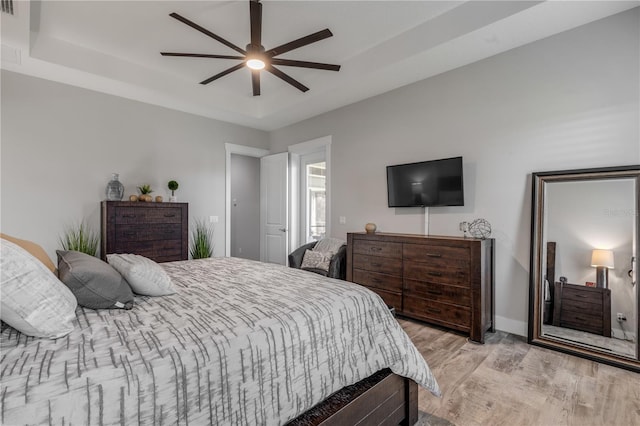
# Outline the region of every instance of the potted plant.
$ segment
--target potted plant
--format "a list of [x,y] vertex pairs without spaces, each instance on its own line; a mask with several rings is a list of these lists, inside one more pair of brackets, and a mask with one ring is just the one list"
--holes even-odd
[[190,254],[193,259],[199,259],[211,257],[213,253],[213,229],[208,226],[204,220],[196,220],[194,228],[192,229]]
[[68,227],[64,232],[64,236],[60,237],[60,242],[63,250],[70,251],[78,251],[92,256],[96,256],[98,246],[100,239],[99,235],[88,227],[83,221],[80,224]]
[[168,182],[168,189],[171,190],[171,196],[169,201],[172,202],[177,202],[177,198],[175,195],[175,190],[177,190],[179,186],[178,182],[174,180],[172,180]]
[[145,184],[143,185],[138,187],[138,191],[139,190],[141,195],[139,198],[140,202],[141,201],[151,202],[152,200],[151,194],[153,191],[150,186],[151,185]]

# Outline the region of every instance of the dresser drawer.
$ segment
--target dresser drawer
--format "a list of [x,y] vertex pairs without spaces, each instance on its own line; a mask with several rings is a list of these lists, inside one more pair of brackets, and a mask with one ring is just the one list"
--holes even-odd
[[466,331],[470,330],[470,325],[471,317],[469,308],[417,298],[403,296],[403,314],[409,314],[414,317],[438,323],[449,326],[455,326],[456,329]]
[[376,272],[391,275],[401,276],[402,272],[402,260],[400,259],[366,255],[358,254],[353,255],[353,268],[365,271]]
[[131,253],[140,255],[151,258],[174,256],[180,256],[182,253],[182,241],[178,239],[179,240],[167,240],[145,241],[116,241],[115,246],[114,253]]
[[564,298],[563,296],[562,303],[562,310],[565,311],[565,310],[575,312],[594,313],[597,317],[602,317],[603,307],[602,301],[591,303],[580,299]]
[[401,276],[396,276],[367,271],[356,269],[353,270],[353,282],[370,287],[392,291],[401,292],[403,283]]
[[182,213],[180,207],[155,208],[133,207],[117,207],[115,210],[115,224],[122,224],[159,223],[174,223],[178,224],[182,223]]
[[467,307],[471,306],[470,290],[466,288],[441,284],[411,280],[405,280],[404,294],[408,297],[415,298],[421,298],[433,301],[449,303]]
[[404,277],[407,279],[411,279],[421,281],[426,281],[435,283],[456,285],[460,286],[469,287],[470,285],[469,273],[468,268],[462,269],[453,266],[447,267],[448,266],[433,265],[428,263],[406,262],[404,264]]
[[602,316],[597,316],[589,315],[583,312],[562,311],[560,321],[560,326],[589,332],[602,335],[603,333],[603,320]]
[[386,305],[395,308],[398,312],[402,311],[402,295],[398,293],[389,292],[387,291],[375,288],[371,288],[367,287],[372,291],[378,294],[382,298]]
[[181,239],[182,230],[180,224],[164,224],[125,225],[120,225],[116,226],[115,236],[118,241],[150,241],[167,239],[172,240]]
[[464,247],[454,247],[424,244],[403,244],[403,259],[406,261],[426,263],[435,267],[453,267],[461,269],[468,269],[470,264],[470,254],[468,249]]
[[593,288],[583,287],[585,288],[573,288],[568,286],[564,286],[562,291],[562,295],[563,303],[569,300],[586,304],[602,306],[603,302],[603,297],[602,293],[595,291],[588,291]]
[[386,257],[398,259],[402,259],[402,244],[398,243],[391,243],[379,241],[373,241],[355,240],[353,246],[353,253],[368,255],[373,255],[382,257]]

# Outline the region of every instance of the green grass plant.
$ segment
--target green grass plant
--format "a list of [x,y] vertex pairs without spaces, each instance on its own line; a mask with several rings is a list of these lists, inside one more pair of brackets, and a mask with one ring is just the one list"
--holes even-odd
[[94,256],[96,255],[100,240],[99,235],[88,227],[83,221],[79,224],[71,226],[65,229],[63,236],[60,238],[60,242],[64,250],[77,251]]
[[199,259],[212,257],[213,251],[213,229],[203,220],[196,220],[191,233],[191,241],[190,254],[193,259]]

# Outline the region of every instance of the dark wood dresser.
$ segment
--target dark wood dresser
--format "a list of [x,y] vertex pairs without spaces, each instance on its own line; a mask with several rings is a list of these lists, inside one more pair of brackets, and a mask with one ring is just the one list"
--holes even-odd
[[590,287],[559,282],[556,282],[554,286],[554,304],[553,325],[593,333],[607,337],[611,337],[611,289]]
[[164,262],[188,259],[188,203],[159,203],[137,202],[101,201],[101,255],[104,260],[107,254],[116,253],[129,253],[138,254],[149,258],[157,262]]
[[469,333],[471,340],[483,343],[485,331],[494,331],[495,322],[494,305],[494,239],[481,239],[382,233],[348,233],[347,238],[347,280],[367,287],[379,294],[388,305],[394,308],[398,315],[421,320]]

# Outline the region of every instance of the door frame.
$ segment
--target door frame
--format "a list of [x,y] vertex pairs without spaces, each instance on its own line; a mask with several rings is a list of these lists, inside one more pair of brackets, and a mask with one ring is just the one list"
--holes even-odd
[[289,146],[288,150],[290,154],[290,171],[291,175],[289,195],[290,205],[289,219],[290,239],[290,247],[294,248],[302,245],[300,227],[301,222],[300,213],[300,158],[302,155],[316,152],[324,150],[326,166],[326,236],[331,236],[331,184],[332,180],[331,175],[331,153],[332,135],[326,136],[303,142]]
[[231,251],[231,169],[231,154],[260,158],[271,153],[267,150],[248,146],[229,143],[225,143],[225,154],[226,158],[225,177],[225,257],[230,257]]

